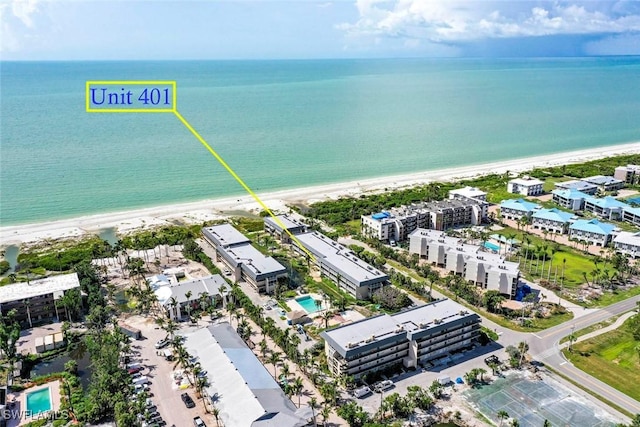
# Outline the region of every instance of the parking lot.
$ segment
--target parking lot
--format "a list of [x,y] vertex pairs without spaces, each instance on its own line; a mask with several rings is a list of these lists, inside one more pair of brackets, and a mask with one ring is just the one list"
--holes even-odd
[[[193,417],[200,416],[209,427],[215,425],[215,419],[205,412],[202,400],[197,398],[193,386],[181,391],[173,379],[174,363],[166,360],[155,347],[156,342],[165,337],[165,332],[157,327],[151,320],[137,316],[133,316],[127,319],[127,323],[141,330],[143,339],[132,341],[132,350],[138,353],[134,356],[134,361],[138,361],[146,367],[140,372],[150,378],[150,386],[151,398],[158,411],[168,426],[180,427],[193,425]],[[195,402],[195,408],[187,409],[180,396],[184,391],[188,393]]]

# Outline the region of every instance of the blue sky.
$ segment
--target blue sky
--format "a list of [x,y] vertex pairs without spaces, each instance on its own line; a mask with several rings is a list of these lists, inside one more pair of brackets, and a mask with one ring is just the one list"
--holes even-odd
[[83,0],[68,1],[0,0],[0,59],[9,60],[167,59],[240,59],[382,57],[476,57],[622,55],[640,55],[640,0],[604,1],[382,0],[317,1],[313,0],[275,1],[269,0],[245,1]]

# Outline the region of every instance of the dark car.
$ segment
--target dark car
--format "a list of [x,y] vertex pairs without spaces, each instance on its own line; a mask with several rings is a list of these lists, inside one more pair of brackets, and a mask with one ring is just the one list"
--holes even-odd
[[181,396],[181,398],[187,408],[194,408],[195,406],[195,404],[193,400],[188,394],[189,393],[183,393]]
[[128,373],[131,375],[138,373],[138,372],[142,371],[143,367],[141,366],[137,366],[128,369]]

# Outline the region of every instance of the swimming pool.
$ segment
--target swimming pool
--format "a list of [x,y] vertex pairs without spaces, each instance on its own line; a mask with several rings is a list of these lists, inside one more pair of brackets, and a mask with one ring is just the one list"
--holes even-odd
[[309,314],[319,311],[319,307],[316,305],[316,301],[313,297],[309,296],[305,296],[297,298],[296,297],[295,301],[302,306],[305,311]]
[[50,387],[46,387],[39,390],[32,392],[26,394],[26,410],[34,416],[38,414],[50,411],[52,409],[51,400],[51,394]]
[[491,242],[485,242],[484,245],[485,247],[494,251],[499,251],[500,249],[501,248],[497,245]]

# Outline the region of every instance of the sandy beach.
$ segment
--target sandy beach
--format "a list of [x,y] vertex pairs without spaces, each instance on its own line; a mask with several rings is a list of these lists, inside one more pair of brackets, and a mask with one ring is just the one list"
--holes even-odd
[[[582,162],[615,155],[640,153],[640,142],[633,143],[497,162],[471,166],[427,171],[409,174],[285,190],[258,194],[259,198],[274,212],[288,212],[288,205],[296,203],[311,203],[322,200],[402,188],[438,181],[452,181],[492,173],[523,172],[535,168]],[[27,244],[48,239],[52,240],[75,237],[113,227],[120,233],[126,233],[136,229],[146,228],[179,222],[188,223],[201,223],[209,220],[225,218],[234,212],[243,211],[257,214],[261,209],[257,202],[249,194],[241,196],[231,197],[102,214],[84,216],[75,218],[23,225],[0,227],[0,246]]]

